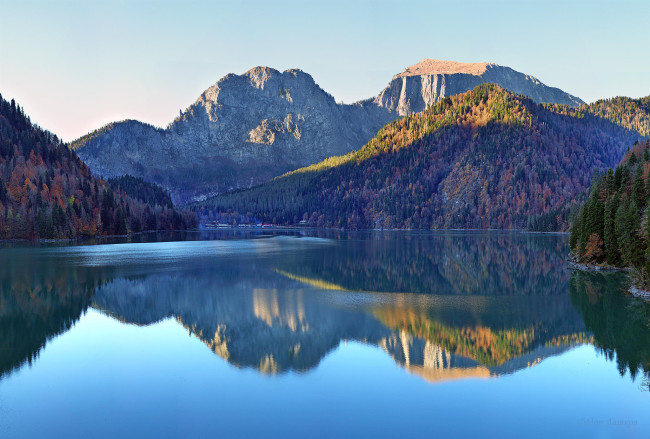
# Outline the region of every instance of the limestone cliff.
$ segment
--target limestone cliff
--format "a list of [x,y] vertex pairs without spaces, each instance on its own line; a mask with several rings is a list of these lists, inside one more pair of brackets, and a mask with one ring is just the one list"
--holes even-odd
[[534,77],[516,71],[508,67],[490,63],[464,63],[424,59],[419,63],[409,67],[395,76],[389,84],[373,101],[377,105],[401,116],[417,113],[434,104],[442,98],[466,92],[483,83],[494,83],[510,91],[530,97],[537,103],[553,103],[578,106],[584,103],[581,99],[564,92],[557,88],[546,86]]

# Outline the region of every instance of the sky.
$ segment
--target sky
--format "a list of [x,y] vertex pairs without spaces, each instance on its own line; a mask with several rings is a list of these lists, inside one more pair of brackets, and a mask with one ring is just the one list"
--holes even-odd
[[459,0],[341,1],[235,0],[225,1],[193,0],[0,0],[0,93],[6,99],[15,98],[32,120],[68,142],[110,122],[130,118],[164,127],[197,99],[200,93],[230,72],[240,74],[260,64],[282,70],[297,67],[312,75],[317,83],[339,101],[349,103],[378,94],[396,73],[424,58],[469,62],[493,62],[535,76],[547,85],[558,87],[589,102],[619,95],[638,97],[650,95],[650,0],[610,1],[589,0],[537,1]]

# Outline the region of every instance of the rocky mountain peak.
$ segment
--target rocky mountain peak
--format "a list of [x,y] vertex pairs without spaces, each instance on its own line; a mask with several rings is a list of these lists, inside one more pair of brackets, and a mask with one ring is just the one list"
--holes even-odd
[[466,92],[481,84],[494,83],[507,90],[530,97],[537,103],[554,103],[575,106],[583,104],[582,100],[557,88],[547,86],[534,77],[494,63],[467,63],[430,59],[424,59],[418,63],[405,69],[394,77],[387,87],[373,100],[375,104],[401,116],[417,113],[434,104],[443,98]]
[[243,75],[248,77],[252,86],[259,89],[263,89],[265,84],[275,75],[281,73],[277,70],[269,67],[263,66],[258,66],[249,70]]
[[496,83],[508,90],[530,96],[534,101],[576,105],[583,102],[557,89],[545,86],[533,78],[508,68],[486,63],[462,63],[425,59],[397,75],[378,96],[352,105],[339,104],[306,73],[299,69],[278,70],[259,65],[241,74],[228,74],[206,90],[163,131],[142,123],[112,124],[73,142],[79,155],[95,173],[107,177],[130,174],[161,185],[171,192],[175,202],[184,202],[227,191],[259,184],[286,172],[315,163],[332,156],[345,154],[362,146],[373,137],[382,126],[398,117],[419,112],[444,97],[465,92],[483,83]]

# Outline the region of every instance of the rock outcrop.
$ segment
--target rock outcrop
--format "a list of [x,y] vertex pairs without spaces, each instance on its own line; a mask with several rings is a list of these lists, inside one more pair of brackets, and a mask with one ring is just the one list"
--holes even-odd
[[419,63],[409,67],[400,73],[394,76],[390,84],[372,101],[377,105],[401,116],[417,113],[434,104],[442,98],[466,92],[483,83],[494,83],[510,91],[530,97],[537,103],[554,103],[572,106],[579,106],[585,102],[557,88],[546,86],[534,77],[516,71],[510,68],[491,63],[463,63],[425,59]]
[[269,180],[286,172],[358,149],[371,139],[383,125],[397,118],[421,110],[446,96],[467,91],[480,83],[495,82],[510,90],[528,95],[536,101],[578,105],[582,101],[557,89],[546,86],[534,78],[494,64],[467,64],[426,60],[395,76],[387,88],[376,97],[348,105],[335,102],[334,98],[318,86],[311,76],[295,68],[282,72],[266,67],[256,67],[241,75],[229,74],[209,88],[164,130],[141,122],[130,120],[110,124],[75,141],[71,145],[94,173],[104,177],[113,177],[128,174],[162,185],[170,191],[175,202],[181,203],[239,188],[246,188]]

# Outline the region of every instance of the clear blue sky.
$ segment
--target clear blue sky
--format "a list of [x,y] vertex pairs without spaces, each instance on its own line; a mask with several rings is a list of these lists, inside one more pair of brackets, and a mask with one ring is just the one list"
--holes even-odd
[[242,73],[255,65],[267,65],[281,70],[297,67],[311,74],[319,85],[340,101],[350,102],[376,95],[396,73],[426,57],[467,62],[489,61],[535,76],[548,85],[557,86],[588,101],[619,95],[635,97],[650,95],[650,0],[628,1],[569,0],[557,1],[380,1],[308,1],[266,0],[262,1],[154,0],[113,1],[91,0],[0,0],[0,93],[6,98],[15,98],[36,122],[69,141],[110,121],[132,118],[163,126],[194,101],[203,90],[228,73]]

